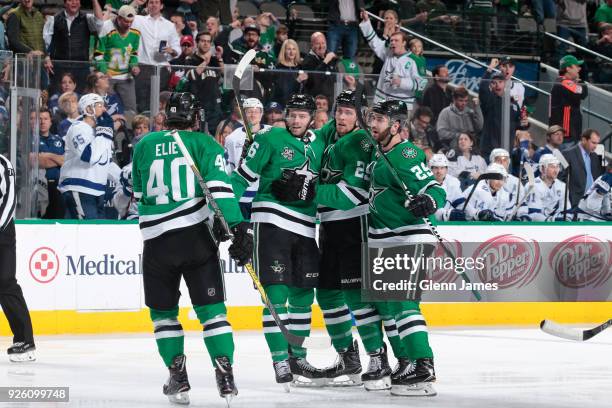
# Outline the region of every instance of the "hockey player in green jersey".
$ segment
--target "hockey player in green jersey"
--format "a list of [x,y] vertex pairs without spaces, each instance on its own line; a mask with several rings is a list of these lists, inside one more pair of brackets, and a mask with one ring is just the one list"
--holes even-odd
[[[368,245],[373,246],[436,242],[435,237],[422,217],[430,217],[445,203],[445,193],[427,166],[424,152],[408,141],[402,141],[400,134],[402,127],[407,126],[408,110],[404,102],[392,100],[378,103],[372,109],[368,117],[368,125],[372,135],[378,143],[385,157],[379,156],[371,166],[369,198],[370,211],[368,219],[369,223]],[[391,377],[392,388],[391,393],[395,395],[420,396],[432,396],[436,394],[431,383],[435,381],[433,353],[429,345],[426,323],[420,311],[419,300],[386,302],[393,309],[398,332],[403,346],[410,360],[400,359],[400,367]],[[398,176],[413,196],[413,200],[407,200],[404,188],[395,178],[390,166],[394,168]]]
[[[314,291],[319,275],[319,252],[315,239],[316,204],[313,199],[325,145],[323,138],[308,130],[316,108],[312,97],[298,94],[292,96],[286,106],[286,117],[287,129],[271,128],[258,132],[247,153],[246,157],[232,175],[232,183],[236,196],[240,197],[247,187],[259,180],[259,188],[253,200],[251,221],[254,227],[255,237],[254,266],[269,299],[282,319],[291,323],[287,327],[297,335],[307,336],[310,330],[311,308],[314,298]],[[293,380],[293,374],[316,381],[324,377],[323,371],[313,367],[305,360],[306,350],[299,347],[292,347],[289,355],[287,342],[268,310],[263,308],[263,330],[272,358],[277,382],[285,385]],[[298,199],[287,203],[286,194]]]
[[[234,348],[231,326],[227,319],[223,279],[218,256],[217,243],[206,223],[213,216],[194,174],[173,138],[165,131],[151,133],[136,145],[133,160],[133,193],[139,201],[140,227],[144,239],[143,258],[143,272],[145,303],[149,307],[159,353],[171,373],[162,390],[172,403],[189,404],[188,392],[190,388],[185,363],[183,329],[178,319],[181,276],[185,280],[196,315],[203,326],[204,341],[215,369],[217,385],[221,396],[228,399],[237,394],[232,368]],[[235,237],[229,253],[240,265],[249,261],[253,245],[252,237],[248,232],[248,223],[244,222],[228,176],[225,171],[224,150],[211,136],[196,131],[200,111],[194,96],[189,93],[173,93],[166,107],[167,127],[177,129]]]

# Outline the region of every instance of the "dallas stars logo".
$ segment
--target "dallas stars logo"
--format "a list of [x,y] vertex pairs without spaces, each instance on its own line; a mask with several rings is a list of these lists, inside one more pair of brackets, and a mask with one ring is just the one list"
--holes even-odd
[[324,167],[321,171],[321,180],[326,183],[343,174],[344,173],[340,170],[336,170],[328,167]]
[[319,174],[318,172],[313,171],[310,167],[310,159],[307,159],[303,164],[302,166],[291,169],[289,169],[295,171],[296,174],[305,176],[307,181],[314,181],[318,178]]
[[291,161],[294,157],[294,151],[290,148],[285,146],[283,149],[282,153],[281,151],[281,156],[287,160]]
[[283,273],[285,269],[285,265],[280,263],[278,260],[275,260],[273,264],[270,267],[275,274],[281,274]]
[[369,190],[369,206],[374,212],[378,212],[376,208],[376,204],[375,202],[378,196],[388,189],[386,187],[382,188],[371,186]]

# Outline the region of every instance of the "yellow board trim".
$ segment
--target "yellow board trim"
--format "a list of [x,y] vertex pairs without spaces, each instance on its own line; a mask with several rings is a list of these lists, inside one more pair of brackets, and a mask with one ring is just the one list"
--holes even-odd
[[[543,302],[541,303],[436,303],[422,304],[422,310],[430,327],[471,326],[535,325],[545,318],[552,319],[561,323],[598,323],[612,318],[612,302],[589,302],[563,303]],[[98,334],[128,332],[152,332],[152,325],[147,308],[139,311],[81,312],[70,310],[46,311],[31,311],[35,335],[61,334]],[[262,306],[228,307],[228,317],[235,330],[254,330],[261,329]],[[189,320],[188,315],[190,308],[181,308],[179,318],[185,330],[201,330],[201,326],[197,320]],[[319,307],[313,306],[313,328],[323,328],[323,320]],[[10,336],[10,330],[4,315],[0,313],[0,336]]]

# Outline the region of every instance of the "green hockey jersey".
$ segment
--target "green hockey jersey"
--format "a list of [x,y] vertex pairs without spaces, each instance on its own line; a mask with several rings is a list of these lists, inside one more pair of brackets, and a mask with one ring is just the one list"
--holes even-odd
[[[426,57],[417,55],[411,52],[408,56],[415,61],[417,68],[418,73],[421,78],[426,81],[427,80],[427,76]],[[419,99],[423,96],[424,91],[423,89],[419,89],[415,91],[415,97]]]
[[321,222],[349,219],[360,216],[368,213],[368,199],[369,175],[367,171],[369,165],[374,159],[375,150],[364,131],[360,129],[355,130],[341,137],[337,136],[335,119],[333,119],[317,131],[329,143],[325,151],[322,164],[320,183],[317,188],[316,198]]
[[95,52],[95,56],[98,70],[102,72],[107,73],[114,79],[127,79],[129,71],[132,67],[138,65],[138,49],[141,35],[139,31],[135,29],[130,29],[125,36],[122,36],[115,28],[106,35],[99,39],[98,46]]
[[284,169],[292,169],[318,183],[322,157],[326,145],[323,138],[311,131],[307,133],[306,142],[293,136],[286,129],[270,127],[257,133],[254,140],[249,149],[246,157],[232,175],[232,184],[236,195],[239,199],[247,187],[259,180],[259,188],[253,200],[251,221],[273,224],[283,229],[311,238],[315,238],[316,204],[314,200],[310,202],[298,201],[289,203],[277,201],[272,194],[271,189],[272,182],[280,178]]
[[[404,207],[406,196],[403,189],[395,179],[386,162],[382,157],[377,157],[376,161],[372,163],[371,168],[369,198],[370,211],[368,220],[369,224],[368,242],[372,244],[387,243],[435,242],[435,238],[422,219],[416,217]],[[445,191],[435,179],[431,171],[427,166],[425,153],[420,149],[408,141],[402,141],[385,154],[412,195],[426,193],[432,197],[440,208],[444,205],[446,197]]]
[[[134,196],[139,200],[139,223],[144,240],[155,238],[169,231],[195,225],[208,219],[212,214],[199,183],[173,138],[165,131],[150,133],[137,144],[134,152],[132,173]],[[214,198],[230,227],[243,221],[237,200],[233,192],[230,179],[226,172],[223,148],[210,136],[203,133],[187,131],[178,131],[181,137]]]

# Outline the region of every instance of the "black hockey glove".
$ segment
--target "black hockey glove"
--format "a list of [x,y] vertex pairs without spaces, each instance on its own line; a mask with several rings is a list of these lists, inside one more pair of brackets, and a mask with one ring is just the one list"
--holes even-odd
[[500,221],[495,215],[493,211],[491,210],[486,209],[478,212],[476,218],[480,221]]
[[284,170],[281,178],[272,182],[272,195],[278,200],[282,202],[305,201],[311,201],[315,195],[315,185],[314,180],[310,180],[304,175],[300,175],[292,170]]
[[227,231],[223,228],[221,220],[219,217],[215,216],[213,222],[213,226],[212,230],[214,237],[217,242],[222,242],[226,241],[230,239],[230,237],[227,233]]
[[452,209],[450,213],[449,214],[448,220],[451,221],[466,221],[466,216],[465,211],[457,209]]
[[411,200],[406,200],[405,206],[415,217],[419,218],[423,218],[428,216],[436,212],[437,206],[433,198],[427,194],[419,194]]
[[246,265],[251,259],[253,251],[253,239],[252,230],[250,224],[246,222],[242,222],[231,229],[234,235],[234,239],[228,250],[229,254],[236,262],[240,266]]

